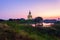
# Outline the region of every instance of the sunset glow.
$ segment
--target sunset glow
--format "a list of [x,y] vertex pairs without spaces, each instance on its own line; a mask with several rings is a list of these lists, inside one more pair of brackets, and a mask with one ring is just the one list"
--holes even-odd
[[48,18],[53,19],[51,18],[56,19],[60,17],[60,0],[0,0],[0,19],[4,19],[15,18],[27,18],[27,17],[29,10],[31,11],[33,18],[38,17],[36,16],[40,16],[44,18],[44,19],[48,19],[46,18],[50,19]]

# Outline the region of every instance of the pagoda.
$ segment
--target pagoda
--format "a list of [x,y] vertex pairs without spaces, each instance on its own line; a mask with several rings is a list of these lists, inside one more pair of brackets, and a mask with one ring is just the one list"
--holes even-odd
[[28,20],[31,20],[32,18],[31,11],[29,11],[28,18]]

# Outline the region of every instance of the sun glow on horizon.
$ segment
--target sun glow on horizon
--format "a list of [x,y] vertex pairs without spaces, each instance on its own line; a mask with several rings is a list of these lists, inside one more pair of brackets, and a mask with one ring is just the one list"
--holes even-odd
[[3,19],[14,18],[23,18],[27,19],[27,16],[29,12],[30,9],[33,17],[34,18],[39,16],[45,18],[43,19],[49,18],[47,19],[51,18],[49,19],[55,18],[59,18],[60,16],[60,1],[58,0],[42,0],[44,1],[40,0],[23,0],[25,1],[19,0],[20,1],[14,0],[7,0],[9,1],[5,0],[7,1],[3,0],[5,1],[0,0],[0,19],[3,18]]

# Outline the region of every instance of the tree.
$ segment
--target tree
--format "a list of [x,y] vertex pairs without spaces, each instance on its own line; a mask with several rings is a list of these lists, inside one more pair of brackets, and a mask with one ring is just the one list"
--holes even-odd
[[35,20],[34,18],[35,26],[39,25],[42,26],[43,24],[42,25],[43,21],[43,18],[41,17],[36,17]]
[[14,21],[14,19],[10,19],[7,21]]
[[20,21],[20,23],[25,23],[26,20],[23,18],[21,18]]
[[2,21],[6,21],[4,19],[0,19],[0,23]]

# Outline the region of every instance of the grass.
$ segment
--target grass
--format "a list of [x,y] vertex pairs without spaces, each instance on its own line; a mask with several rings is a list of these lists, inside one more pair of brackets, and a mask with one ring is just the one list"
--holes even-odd
[[26,38],[31,38],[33,40],[60,40],[58,37],[52,35],[48,35],[46,32],[46,34],[42,33],[35,28],[29,25],[21,24],[16,23],[16,22],[7,21],[5,22],[1,22],[4,24],[8,24],[6,25],[10,26],[10,28],[16,31],[19,35],[23,36],[23,38],[28,37]]

